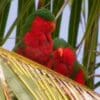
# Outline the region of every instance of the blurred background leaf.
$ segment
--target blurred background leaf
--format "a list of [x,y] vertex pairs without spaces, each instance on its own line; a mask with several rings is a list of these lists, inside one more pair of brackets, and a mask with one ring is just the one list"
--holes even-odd
[[8,0],[6,3],[6,0],[2,0],[4,1],[0,0],[0,46],[2,43],[3,39],[6,26],[7,21],[10,8],[11,2],[11,0]]
[[[77,47],[76,46],[78,34],[79,25],[80,21],[81,13],[82,4],[82,0],[73,0],[71,10],[70,19],[69,24],[68,37],[68,41],[70,45],[72,45],[73,48]],[[78,2],[78,3],[77,4],[77,2]]]
[[[99,0],[97,0],[93,1],[89,0],[89,3],[88,8],[89,6],[88,13],[88,22],[86,30],[86,31],[85,35],[86,33],[85,39],[84,50],[83,63],[86,68],[87,66],[88,74],[89,75],[94,74],[95,72],[95,67],[94,69],[95,65],[96,57],[96,53],[93,53],[93,49],[95,51],[97,50],[98,36],[98,20],[99,16],[98,18],[99,11],[98,13],[99,9],[99,4],[97,4],[97,2],[100,3]],[[94,87],[94,78],[92,77],[93,78],[89,79],[87,83],[89,87],[93,89]]]
[[[18,0],[18,16],[20,16],[20,20],[18,24],[17,22],[17,27],[16,34],[17,32],[16,37],[16,44],[18,40],[19,41],[23,36],[23,34],[27,33],[23,30],[26,30],[28,28],[28,25],[27,26],[27,27],[24,28],[26,29],[22,28],[24,24],[27,24],[29,24],[27,23],[29,22],[25,23],[28,16],[30,16],[33,12],[34,14],[35,8],[34,4],[35,6],[35,1],[33,0]],[[22,14],[23,10],[24,12],[23,17]]]

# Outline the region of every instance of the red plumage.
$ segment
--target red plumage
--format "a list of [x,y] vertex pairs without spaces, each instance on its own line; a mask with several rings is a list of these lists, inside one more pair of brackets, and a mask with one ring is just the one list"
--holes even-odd
[[75,78],[75,82],[76,81],[81,84],[85,85],[85,73],[80,69]]
[[[52,21],[48,21],[38,16],[37,16],[33,22],[32,23],[31,30],[29,32],[28,31],[24,37],[23,42],[24,46],[25,44],[24,48],[19,48],[17,49],[17,53],[18,53],[26,57],[39,63],[47,66],[47,67],[52,69],[59,73],[68,77],[72,77],[71,76],[74,72],[74,67],[75,67],[74,65],[77,59],[76,60],[76,55],[74,51],[70,48],[60,48],[54,51],[53,48],[54,45],[52,37],[52,32],[54,32],[56,24]],[[77,74],[75,78],[75,82],[76,81],[82,84],[85,84],[84,73],[80,70]]]
[[[41,64],[46,65],[47,62],[51,53],[53,50],[53,42],[51,34],[53,34],[50,32],[53,32],[55,28],[55,22],[51,22],[44,19],[40,17],[36,17],[32,24],[32,26],[30,32],[27,32],[25,36],[24,37],[23,42],[25,46],[26,47],[22,49],[24,49],[24,54],[22,55],[36,61]],[[19,50],[17,51],[18,53],[22,54],[21,51],[21,49],[19,53]]]
[[66,75],[67,73],[67,68],[65,64],[61,63],[60,63],[56,65],[54,69],[55,71],[63,75]]
[[[66,76],[70,77],[74,70],[74,64],[76,61],[76,54],[75,56],[74,51],[72,52],[73,51],[69,48],[60,48],[56,50],[52,53],[52,57],[49,61],[47,66],[50,68],[56,69],[52,67],[56,67],[60,64],[64,64],[62,65],[66,66]],[[62,70],[64,70],[63,68]],[[73,55],[73,56],[72,57],[72,55]],[[70,58],[70,56],[71,56],[71,57]],[[59,68],[59,70],[60,70],[60,69]]]
[[62,59],[63,57],[63,62],[71,66],[75,66],[74,65],[76,61],[76,55],[74,51],[70,48],[66,48],[64,49],[63,50],[63,55]]
[[38,16],[37,16],[33,22],[32,25],[31,31],[33,32],[38,30],[45,33],[45,34],[49,34],[47,33],[52,34],[50,33],[54,32],[56,26],[55,22],[49,21],[42,18]]

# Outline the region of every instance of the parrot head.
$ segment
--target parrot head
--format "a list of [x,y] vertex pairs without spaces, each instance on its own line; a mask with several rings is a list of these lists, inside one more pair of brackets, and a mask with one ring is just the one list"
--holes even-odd
[[45,34],[54,32],[54,31],[56,27],[55,17],[54,16],[49,10],[43,8],[38,10],[35,12],[35,18],[32,24],[32,29],[30,30],[34,31],[38,31],[37,30],[42,32],[45,33]]

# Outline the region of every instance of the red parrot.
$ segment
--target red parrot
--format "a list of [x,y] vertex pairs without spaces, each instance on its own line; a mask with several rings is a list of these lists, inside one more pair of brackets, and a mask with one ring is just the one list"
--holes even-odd
[[[56,69],[53,67],[57,67],[57,65],[61,64],[60,67],[63,63],[66,67],[66,76],[71,76],[71,75],[73,72],[74,67],[73,69],[74,65],[75,61],[76,63],[76,56],[74,52],[75,51],[71,51],[73,50],[69,48],[62,49],[64,48],[60,48],[56,50],[55,50],[52,55],[50,60],[49,61],[47,66],[50,68],[50,67],[54,69]],[[63,73],[62,72],[62,74],[63,74]]]
[[[53,52],[51,56],[51,58],[48,63],[47,66],[57,72],[70,78],[71,78],[81,84],[85,85],[85,74],[82,69],[78,66],[75,66],[76,61],[77,61],[75,52],[70,48],[59,48]],[[75,73],[75,67],[78,67],[78,69],[77,73]],[[74,78],[72,78],[72,75],[74,75]]]
[[23,38],[24,38],[23,40],[23,44],[25,45],[23,52],[22,51],[21,48],[18,48],[17,52],[21,54],[22,53],[22,55],[31,59],[38,62],[39,63],[45,65],[45,62],[46,64],[48,60],[50,55],[53,50],[53,44],[52,33],[55,29],[56,24],[54,20],[54,18],[50,19],[50,21],[47,17],[46,19],[44,14],[44,17],[43,14],[40,13],[44,11],[43,10],[47,11],[47,15],[48,13],[50,17],[50,13],[52,18],[52,16],[51,12],[50,12],[47,10],[43,9],[41,10],[36,11],[39,12],[35,14],[35,19],[33,21],[29,32],[27,32]]
[[[36,11],[34,20],[33,21],[30,28],[30,31],[27,32],[23,38],[22,45],[24,45],[23,47],[19,47],[16,52],[30,59],[48,67],[61,74],[73,79],[79,83],[81,84],[85,84],[85,75],[82,69],[80,68],[79,67],[77,73],[75,73],[75,68],[78,66],[75,66],[75,64],[77,61],[76,55],[74,51],[69,47],[64,48],[60,48],[59,45],[61,45],[59,41],[58,46],[56,46],[56,51],[54,47],[55,47],[54,42],[52,38],[52,33],[54,32],[56,25],[55,20],[54,22],[54,17],[51,13],[51,12],[45,9],[41,9],[37,11]],[[64,45],[66,43],[61,40]],[[74,77],[74,78],[71,77],[75,76]]]
[[85,86],[85,80],[86,82],[85,75],[85,74],[83,70],[81,68],[78,73],[77,72],[76,76],[74,80],[81,84],[84,84]]

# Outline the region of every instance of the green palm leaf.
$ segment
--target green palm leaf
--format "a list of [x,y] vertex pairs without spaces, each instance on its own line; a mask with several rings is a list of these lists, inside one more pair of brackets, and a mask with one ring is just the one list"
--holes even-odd
[[[24,24],[26,24],[25,22],[28,16],[29,16],[34,13],[34,10],[35,10],[35,4],[34,4],[35,3],[34,0],[20,0],[18,1],[18,16],[21,16],[20,18],[20,22],[17,24],[17,31],[16,31],[17,34],[16,34],[16,44],[23,36],[22,34],[25,34],[25,31],[24,30],[26,30],[26,26],[25,29],[24,28],[22,28]],[[24,13],[24,15],[22,16],[22,11],[23,11],[23,9],[25,10],[26,9],[25,13]],[[29,3],[28,7],[26,7],[28,3]],[[28,28],[28,25],[27,25],[27,28]],[[28,24],[28,23],[27,24]]]
[[[70,45],[72,45],[73,48],[77,47],[76,46],[78,34],[79,25],[80,21],[81,11],[82,4],[82,0],[74,0],[72,4],[71,11],[69,24],[68,37],[68,41]],[[78,2],[78,3],[77,4],[77,2]]]
[[4,34],[6,27],[6,25],[7,21],[10,8],[11,2],[11,0],[8,0],[7,4],[6,2],[5,4],[6,0],[1,1],[3,2],[0,1],[0,45],[2,45],[3,37],[4,39]]
[[[91,21],[93,22],[88,22],[87,28],[86,31],[87,34],[86,35],[85,41],[84,52],[83,62],[86,67],[87,67],[88,73],[89,75],[94,74],[95,70],[94,71],[95,67],[96,55],[97,54],[92,51],[96,51],[97,47],[98,33],[98,17],[99,11],[98,13],[99,9],[99,5],[96,5],[97,2],[100,3],[99,0],[91,2],[91,0],[90,0],[89,5],[90,3],[89,8],[89,12],[90,10],[89,15],[89,20],[87,21]],[[89,87],[93,89],[94,87],[94,78],[93,77],[86,83],[90,86]],[[98,16],[94,16],[94,13],[98,14],[96,15]],[[93,9],[95,10],[92,10]],[[93,11],[95,12],[92,12]]]

